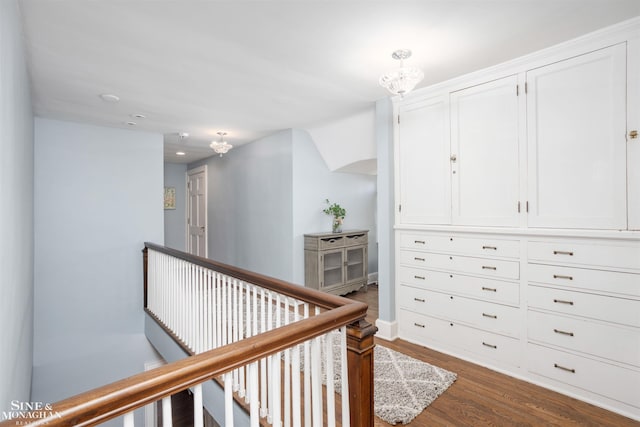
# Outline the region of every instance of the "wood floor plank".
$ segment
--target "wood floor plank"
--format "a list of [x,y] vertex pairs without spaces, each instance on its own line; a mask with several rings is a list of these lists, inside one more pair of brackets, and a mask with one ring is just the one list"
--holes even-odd
[[[376,343],[456,373],[459,377],[454,384],[408,425],[412,427],[467,426],[472,427],[485,426],[573,426],[640,427],[640,423],[617,414],[587,403],[457,358],[440,352],[399,339],[391,342],[376,338]],[[369,304],[368,321],[375,324],[378,314],[378,295],[377,286],[370,286],[345,296]],[[391,425],[375,417],[375,427],[385,427]]]

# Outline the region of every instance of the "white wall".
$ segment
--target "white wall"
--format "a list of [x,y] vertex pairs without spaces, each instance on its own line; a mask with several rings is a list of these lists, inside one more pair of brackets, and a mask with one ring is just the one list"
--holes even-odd
[[176,209],[164,209],[164,231],[165,239],[164,244],[169,247],[184,251],[186,247],[186,178],[187,164],[164,163],[164,187],[175,187],[176,205]]
[[328,169],[309,134],[302,130],[293,130],[293,254],[294,282],[304,284],[304,233],[331,232],[331,217],[321,211],[326,207],[325,199],[338,203],[348,211],[343,226],[344,230],[353,229],[369,229],[369,262],[368,269],[370,273],[378,272],[378,257],[375,219],[376,203],[376,177],[371,175],[332,172]]
[[144,335],[142,279],[142,250],[144,241],[163,243],[163,144],[162,135],[71,123],[37,118],[35,124],[35,319],[33,399],[51,402],[143,371],[143,363],[158,358]]
[[31,384],[33,335],[33,170],[33,119],[30,98],[30,91],[25,62],[17,2],[13,0],[2,0],[0,4],[0,192],[2,199],[0,210],[0,394],[0,413],[9,409],[11,400],[29,401]]
[[308,129],[308,131],[316,145],[329,170],[336,171],[371,174],[376,174],[376,155],[375,122],[376,118],[373,104],[370,108],[346,117]]

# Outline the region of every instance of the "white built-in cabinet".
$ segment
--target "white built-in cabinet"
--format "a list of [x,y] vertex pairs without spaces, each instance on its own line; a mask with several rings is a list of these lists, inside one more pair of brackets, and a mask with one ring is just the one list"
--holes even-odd
[[398,337],[525,379],[640,420],[640,230],[640,87],[640,18],[632,22],[485,70],[417,91],[394,102],[396,176],[396,310]]

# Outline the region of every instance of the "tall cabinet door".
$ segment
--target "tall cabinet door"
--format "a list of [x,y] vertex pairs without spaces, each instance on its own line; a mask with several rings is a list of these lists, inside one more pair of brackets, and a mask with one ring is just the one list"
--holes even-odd
[[529,227],[604,229],[626,229],[626,99],[626,44],[623,43],[535,69],[527,72],[528,186],[529,207],[528,222]]
[[447,97],[444,95],[414,103],[401,105],[399,109],[399,120],[396,142],[399,174],[398,179],[399,202],[398,223],[403,224],[450,224],[451,219],[449,149],[449,122]]
[[518,226],[519,174],[518,78],[514,75],[475,86],[451,93],[451,127],[452,203],[453,207],[452,220],[454,224],[488,226]]

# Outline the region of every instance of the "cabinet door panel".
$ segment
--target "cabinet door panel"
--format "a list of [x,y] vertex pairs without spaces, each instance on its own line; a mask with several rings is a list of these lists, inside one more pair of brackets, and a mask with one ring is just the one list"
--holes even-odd
[[401,224],[450,224],[451,206],[449,155],[449,122],[447,101],[445,95],[417,103],[401,106],[399,111],[400,119],[397,142],[399,175],[399,202],[402,207],[397,218]]
[[528,223],[530,227],[609,229],[626,229],[626,223],[626,97],[626,45],[620,44],[552,64],[527,72],[528,182],[529,208]]
[[463,225],[518,226],[519,163],[517,75],[504,78],[451,93],[451,123],[452,155],[456,156],[452,161],[453,223]]

